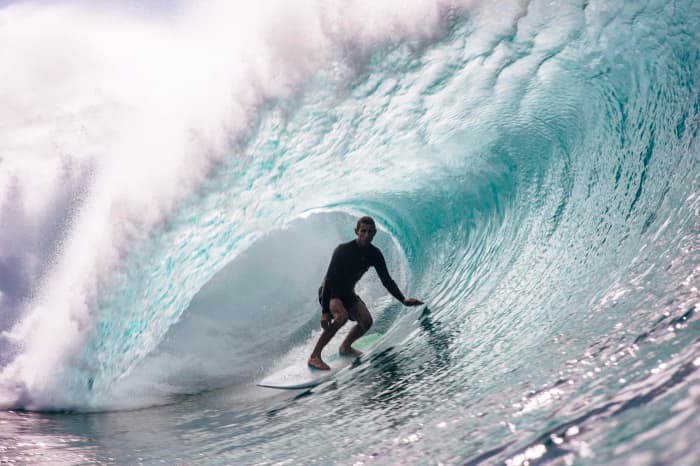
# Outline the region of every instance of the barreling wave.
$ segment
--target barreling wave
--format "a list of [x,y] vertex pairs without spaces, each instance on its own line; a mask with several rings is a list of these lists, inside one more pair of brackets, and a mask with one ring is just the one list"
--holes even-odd
[[[489,405],[498,392],[517,399],[521,385],[549,387],[533,394],[521,406],[524,417],[555,396],[618,392],[618,380],[634,378],[655,362],[635,365],[634,354],[652,339],[656,358],[668,360],[647,391],[661,390],[681,366],[685,378],[696,377],[697,344],[688,328],[697,328],[698,132],[700,117],[700,13],[695,3],[573,2],[553,11],[540,3],[508,2],[499,13],[470,1],[466,5],[440,4],[382,18],[382,27],[339,22],[331,7],[298,28],[320,34],[305,42],[297,37],[272,37],[300,42],[276,49],[271,65],[257,67],[236,85],[244,102],[237,107],[205,105],[207,94],[192,93],[193,111],[165,127],[156,120],[171,110],[166,106],[132,129],[143,136],[125,146],[119,134],[109,130],[117,148],[64,171],[68,180],[62,198],[36,201],[61,211],[42,220],[49,246],[38,240],[34,251],[52,251],[50,265],[36,265],[36,281],[22,287],[8,306],[20,321],[11,331],[14,343],[2,376],[4,406],[38,409],[92,409],[133,407],[164,402],[177,394],[252,383],[276,360],[312,341],[318,319],[314,293],[334,245],[350,236],[356,215],[372,214],[380,225],[379,241],[401,288],[429,303],[419,320],[399,310],[370,279],[360,284],[394,346],[422,376],[406,381],[408,392],[430,392],[435,400],[457,390],[452,403]],[[84,115],[97,115],[92,131],[103,141],[101,114],[115,107],[98,99],[102,105],[61,113],[60,124],[76,129]],[[195,69],[195,89],[232,86],[203,63],[177,66]],[[586,366],[621,360],[611,375],[589,382]],[[644,386],[625,399],[623,394],[594,413],[613,412],[647,390]],[[10,222],[17,243],[32,222],[30,211]],[[531,445],[520,439],[502,444],[476,461]],[[5,219],[16,207],[10,196],[1,210]],[[118,101],[118,114],[126,119],[133,110]],[[203,115],[208,118],[191,134],[189,124]],[[30,257],[5,255],[21,262],[27,268]],[[164,89],[164,101],[182,88]],[[26,193],[19,176],[14,193]],[[236,60],[264,60],[247,53]],[[566,380],[575,385],[568,392],[559,386]],[[595,415],[570,412],[584,421]],[[232,45],[218,42],[223,54]],[[417,20],[428,12],[427,25]]]

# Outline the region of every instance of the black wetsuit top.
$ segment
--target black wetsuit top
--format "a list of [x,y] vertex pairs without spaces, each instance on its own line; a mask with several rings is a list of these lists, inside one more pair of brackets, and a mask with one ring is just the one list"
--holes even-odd
[[384,287],[399,301],[404,302],[404,296],[388,272],[384,256],[376,246],[370,244],[366,247],[360,247],[355,240],[340,244],[334,251],[325,277],[319,292],[323,312],[329,313],[328,302],[333,298],[339,298],[345,302],[355,297],[354,287],[370,266],[374,267]]

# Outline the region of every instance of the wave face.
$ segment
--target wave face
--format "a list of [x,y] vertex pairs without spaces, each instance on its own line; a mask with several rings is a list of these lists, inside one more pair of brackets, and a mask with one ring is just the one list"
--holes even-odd
[[[7,409],[92,411],[119,410],[170,403],[185,395],[222,389],[231,395],[230,414],[267,418],[267,424],[230,432],[224,461],[414,462],[506,462],[658,463],[691,460],[697,426],[699,259],[700,9],[696,2],[561,2],[514,1],[498,5],[450,2],[373,5],[305,2],[292,9],[281,2],[245,10],[215,2],[205,7],[159,5],[148,11],[76,5],[45,7],[24,3],[0,9],[0,25],[18,45],[8,58],[20,72],[2,78],[0,178],[0,299],[2,339],[0,404]],[[381,229],[377,239],[402,290],[427,302],[424,308],[406,309],[391,300],[371,272],[358,286],[385,338],[361,365],[336,383],[271,413],[252,385],[277,365],[303,362],[318,334],[316,290],[335,244],[351,238],[356,217],[372,214]],[[330,427],[351,433],[336,450],[323,447]],[[52,40],[39,47],[27,32],[41,25]],[[309,449],[299,452],[300,426]]]

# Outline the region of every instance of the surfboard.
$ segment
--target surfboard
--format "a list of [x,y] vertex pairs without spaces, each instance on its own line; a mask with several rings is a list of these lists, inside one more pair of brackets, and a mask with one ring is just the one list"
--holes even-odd
[[[336,353],[324,358],[324,361],[332,368],[329,370],[320,370],[310,367],[306,364],[289,366],[271,374],[256,384],[261,387],[269,388],[290,390],[307,389],[312,388],[331,379],[339,372],[353,363],[358,358],[354,356],[344,356]],[[352,346],[356,349],[365,352],[373,346],[381,337],[382,333],[372,333],[359,338]]]

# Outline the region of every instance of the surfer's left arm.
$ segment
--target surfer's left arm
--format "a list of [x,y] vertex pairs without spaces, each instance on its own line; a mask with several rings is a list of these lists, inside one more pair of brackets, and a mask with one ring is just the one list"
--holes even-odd
[[383,286],[398,300],[403,304],[407,306],[415,306],[423,304],[423,302],[414,298],[406,298],[390,275],[387,268],[385,260],[382,253],[377,249],[378,254],[374,266]]

